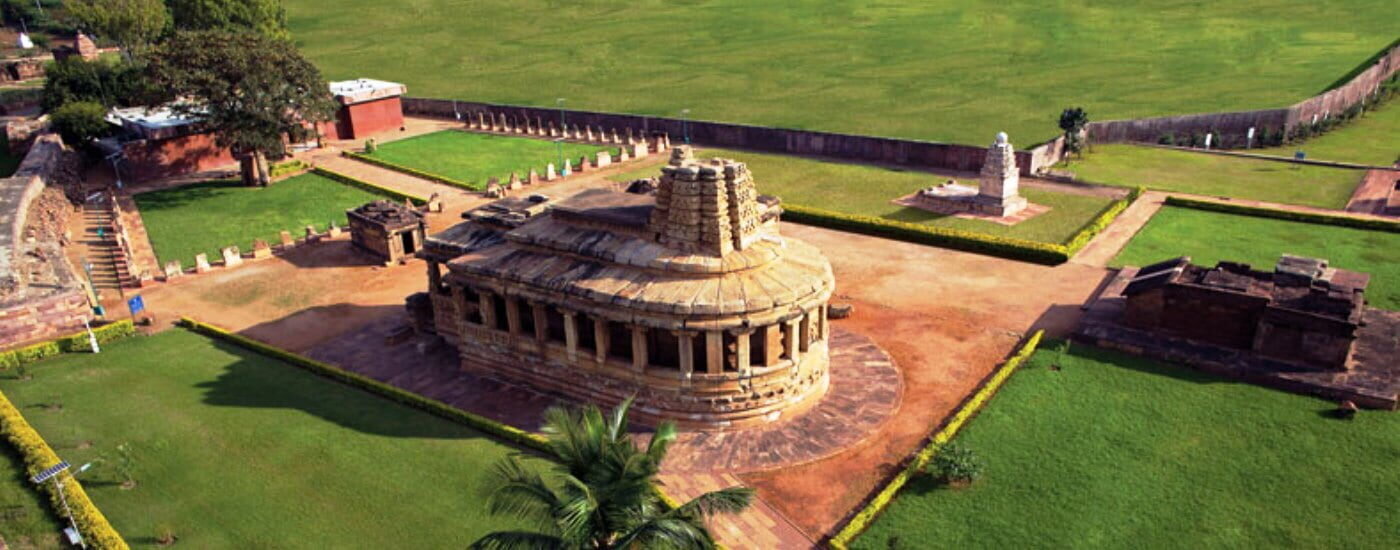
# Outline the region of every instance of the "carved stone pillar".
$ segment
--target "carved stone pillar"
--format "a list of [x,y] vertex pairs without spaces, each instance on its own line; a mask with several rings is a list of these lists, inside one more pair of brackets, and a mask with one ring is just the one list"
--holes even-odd
[[642,326],[631,326],[632,341],[633,369],[640,373],[645,371],[648,363],[648,359],[647,328]]
[[737,369],[743,375],[747,375],[751,367],[751,359],[750,338],[753,333],[751,330],[734,331],[735,340]]
[[578,330],[576,322],[577,312],[561,310],[565,334],[567,354],[568,360],[572,363],[576,363],[578,359]]
[[799,340],[799,325],[800,319],[796,319],[783,322],[782,327],[785,332],[784,345],[784,353],[786,357],[795,363],[799,362],[801,354]]
[[802,317],[800,323],[800,329],[799,350],[804,353],[808,351],[815,331],[815,325],[817,320],[818,312],[814,309]]
[[442,287],[441,275],[439,265],[436,261],[430,260],[426,262],[428,271],[429,285],[428,293],[435,295],[441,293]]
[[594,340],[596,351],[595,359],[600,366],[605,363],[610,349],[610,333],[607,319],[599,317],[593,317]]
[[695,333],[687,331],[678,331],[673,333],[679,338],[679,359],[680,369],[684,377],[688,378],[694,373],[694,337]]
[[496,297],[488,291],[480,291],[478,304],[483,323],[487,328],[494,329],[498,328],[494,301]]
[[518,310],[519,300],[514,297],[507,296],[502,298],[505,300],[505,309],[507,325],[507,329],[512,336],[521,334],[521,323],[520,314]]
[[705,331],[706,359],[706,372],[710,374],[722,374],[724,363],[723,332],[719,331]]
[[547,305],[540,303],[530,302],[531,311],[533,318],[534,336],[537,341],[543,342],[547,340],[548,336],[548,328]]
[[772,366],[777,364],[781,359],[783,350],[781,330],[782,326],[778,324],[763,327],[759,329],[759,335],[763,340],[763,359],[762,366]]

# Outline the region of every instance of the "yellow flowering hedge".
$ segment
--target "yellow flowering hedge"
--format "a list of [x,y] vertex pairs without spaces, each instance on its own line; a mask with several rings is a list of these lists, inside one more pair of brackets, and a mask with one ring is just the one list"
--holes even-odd
[[[129,548],[125,542],[87,495],[79,482],[68,471],[60,474],[63,484],[63,494],[73,514],[72,518],[88,547],[103,550]],[[0,433],[14,448],[22,459],[27,473],[31,476],[60,462],[59,458],[37,432],[33,429],[9,400],[0,392]],[[39,487],[49,498],[50,506],[60,518],[65,516],[63,502],[53,482],[49,481]]]
[[1036,349],[1043,336],[1043,330],[1034,333],[1013,356],[983,382],[979,390],[956,411],[952,418],[930,437],[926,445],[907,459],[905,467],[896,475],[827,542],[830,549],[845,550],[850,542],[870,525],[874,520],[893,500],[901,488],[929,462],[945,444],[951,440],[971,418],[977,414],[1004,384],[1015,371]]
[[343,156],[372,164],[388,169],[429,180],[473,191],[482,191],[477,186],[440,175],[390,162],[379,158],[350,151],[342,151]]
[[1166,205],[1193,209],[1285,220],[1400,233],[1400,222],[1375,219],[1330,215],[1319,213],[1275,209],[1194,199],[1169,195],[1165,200]]

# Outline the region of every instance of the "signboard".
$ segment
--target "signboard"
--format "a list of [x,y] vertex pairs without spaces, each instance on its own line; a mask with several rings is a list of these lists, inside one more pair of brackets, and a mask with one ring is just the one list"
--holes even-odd
[[134,316],[145,309],[144,301],[142,296],[138,295],[127,300],[127,304],[132,316]]
[[1295,152],[1295,157],[1294,155],[1295,160],[1305,160],[1305,152],[1301,150],[1299,150]]

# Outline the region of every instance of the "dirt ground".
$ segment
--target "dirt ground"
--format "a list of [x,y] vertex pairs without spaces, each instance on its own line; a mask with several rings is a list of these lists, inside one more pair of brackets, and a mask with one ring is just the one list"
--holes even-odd
[[782,470],[738,476],[815,540],[821,540],[885,478],[1015,346],[1026,332],[1042,328],[1055,335],[1068,334],[1077,319],[1081,305],[1108,274],[1104,269],[1076,264],[1047,267],[786,223],[782,232],[818,246],[832,262],[838,286],[834,302],[854,303],[856,311],[840,325],[871,337],[896,359],[905,380],[905,398],[893,419],[859,445],[832,458]]

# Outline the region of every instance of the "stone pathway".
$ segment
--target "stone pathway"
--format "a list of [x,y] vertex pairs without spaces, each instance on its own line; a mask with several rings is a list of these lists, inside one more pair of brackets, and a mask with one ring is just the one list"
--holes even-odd
[[1400,172],[1389,170],[1373,170],[1368,171],[1346,206],[1346,210],[1350,212],[1369,214],[1383,216],[1400,216],[1400,193],[1395,193],[1400,185]]
[[321,167],[398,191],[427,198],[437,192],[443,201],[445,210],[450,210],[479,197],[479,194],[457,187],[439,183],[368,163],[341,156],[337,150],[333,155],[328,151],[323,155],[317,155],[311,158],[317,166]]
[[[731,550],[755,549],[774,550],[809,550],[818,546],[783,515],[760,498],[755,498],[750,508],[739,514],[719,516],[710,519],[707,524],[714,536]],[[680,503],[704,493],[744,484],[736,477],[726,473],[704,474],[689,473],[684,475],[662,474],[659,478],[665,492]]]

